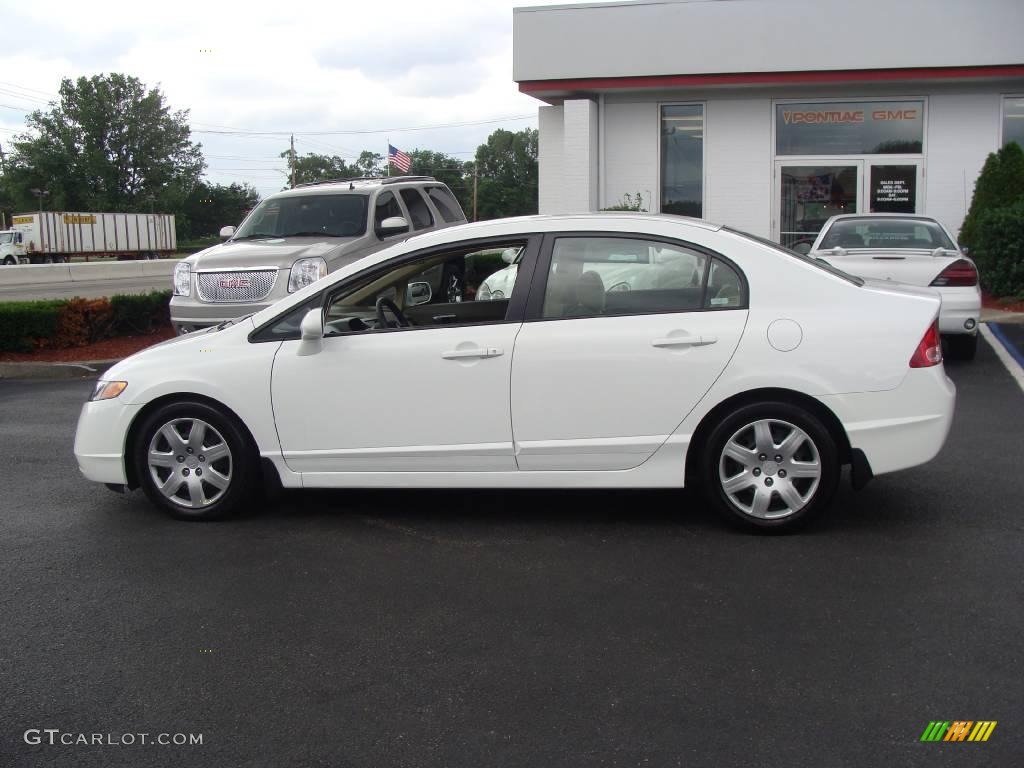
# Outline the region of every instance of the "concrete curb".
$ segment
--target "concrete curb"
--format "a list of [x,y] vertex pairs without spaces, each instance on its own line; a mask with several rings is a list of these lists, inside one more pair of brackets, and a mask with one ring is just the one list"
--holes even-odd
[[100,375],[120,360],[111,360],[57,363],[47,362],[0,362],[0,380],[7,379],[59,379],[92,378]]

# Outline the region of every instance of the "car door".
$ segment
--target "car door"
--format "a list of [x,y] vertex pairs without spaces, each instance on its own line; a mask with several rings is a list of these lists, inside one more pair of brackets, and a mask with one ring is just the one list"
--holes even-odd
[[[477,243],[430,251],[401,259],[399,264],[346,285],[327,295],[323,305],[326,335],[314,355],[296,338],[285,340],[275,358],[271,389],[275,421],[286,463],[296,472],[331,474],[353,472],[503,471],[516,469],[512,440],[509,387],[513,346],[526,302],[474,302],[472,284],[448,285],[442,296],[417,294],[415,307],[409,285],[423,285],[423,274],[439,267],[457,274],[450,266],[489,245]],[[414,324],[409,327],[385,327],[377,324],[377,299],[391,299]],[[512,244],[501,240],[495,247],[527,244],[518,240]],[[388,325],[395,324],[387,310]]]
[[512,414],[517,463],[520,470],[622,470],[638,466],[663,444],[725,369],[741,337],[747,316],[747,286],[738,268],[720,256],[686,244],[656,241],[635,236],[565,235],[546,238],[529,302],[527,320],[517,337],[512,375]]

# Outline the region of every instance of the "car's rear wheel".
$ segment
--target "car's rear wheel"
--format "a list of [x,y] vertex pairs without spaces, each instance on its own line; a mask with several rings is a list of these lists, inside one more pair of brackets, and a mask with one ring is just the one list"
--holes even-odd
[[712,505],[728,520],[750,529],[779,532],[795,530],[826,509],[834,495],[840,474],[840,464],[836,441],[819,419],[804,409],[785,402],[768,402],[741,407],[723,419],[712,431],[702,454],[702,485]]
[[237,510],[249,495],[257,475],[255,455],[245,434],[233,417],[206,403],[184,401],[165,405],[150,414],[137,432],[134,449],[136,475],[145,493],[154,504],[178,519],[199,520],[219,519]]
[[948,357],[952,360],[962,360],[967,361],[972,360],[976,357],[978,341],[978,334],[969,335],[963,334],[961,335],[951,335],[946,337],[946,349]]

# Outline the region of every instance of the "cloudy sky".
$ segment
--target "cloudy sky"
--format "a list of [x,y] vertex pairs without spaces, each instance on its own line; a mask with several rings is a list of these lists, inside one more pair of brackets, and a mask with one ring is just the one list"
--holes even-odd
[[[351,0],[241,3],[186,0],[165,4],[102,0],[89,3],[49,0],[45,3],[8,4],[4,12],[4,44],[0,48],[0,143],[6,145],[24,126],[24,115],[54,99],[61,79],[114,71],[135,75],[149,86],[160,85],[172,109],[190,109],[194,139],[203,143],[210,180],[223,183],[250,181],[265,195],[280,189],[286,177],[279,153],[288,147],[288,136],[255,136],[252,131],[296,132],[296,150],[354,157],[362,148],[385,153],[387,141],[402,149],[426,148],[469,159],[493,129],[536,127],[537,101],[519,93],[512,79],[512,7],[545,4],[539,0],[462,0],[355,2]],[[426,130],[398,130],[412,127],[454,124],[464,125]],[[306,132],[351,132],[311,135]]]

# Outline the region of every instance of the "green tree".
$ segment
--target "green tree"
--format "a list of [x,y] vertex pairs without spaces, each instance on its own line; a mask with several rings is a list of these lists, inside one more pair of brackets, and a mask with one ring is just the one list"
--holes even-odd
[[472,192],[472,179],[471,172],[472,164],[440,152],[423,149],[415,149],[408,153],[411,159],[411,165],[408,175],[419,175],[432,176],[448,186],[452,191],[466,212],[471,214]]
[[46,110],[36,110],[25,119],[29,132],[15,138],[6,184],[20,207],[32,209],[36,204],[31,188],[49,189],[48,207],[60,209],[127,211],[148,210],[175,210],[196,185],[205,167],[200,146],[191,142],[187,110],[172,112],[159,88],[148,89],[139,79],[120,73],[62,80],[59,99]]
[[959,239],[962,244],[974,248],[978,246],[979,222],[983,215],[996,209],[1009,207],[1024,199],[1024,150],[1015,142],[1011,142],[996,152],[989,155],[976,182],[970,207],[961,228]]
[[[296,153],[295,162],[295,183],[300,184],[358,176],[362,174],[353,166],[348,165],[341,157],[310,153],[303,155]],[[287,150],[281,153],[281,157],[287,160],[292,150]]]
[[201,182],[195,186],[189,197],[184,201],[177,219],[179,238],[192,239],[217,235],[223,226],[231,225],[237,226],[245,216],[261,199],[257,190],[248,184],[212,185],[206,182]]
[[[477,219],[484,219],[532,214],[538,211],[538,130],[528,128],[518,132],[498,129],[489,136],[486,143],[477,148],[475,165],[478,172]],[[472,218],[472,206],[467,209],[467,214]]]

